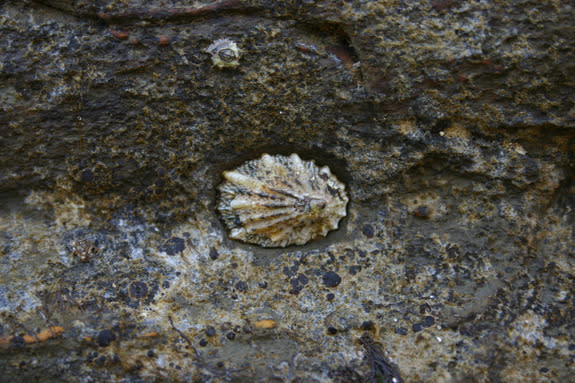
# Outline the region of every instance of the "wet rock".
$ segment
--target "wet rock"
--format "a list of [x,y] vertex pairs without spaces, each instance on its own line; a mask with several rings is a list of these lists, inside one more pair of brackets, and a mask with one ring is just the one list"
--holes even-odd
[[[184,8],[176,1],[49,0],[21,2],[11,0],[0,3],[0,323],[0,367],[7,381],[34,380],[39,373],[75,382],[80,375],[88,380],[109,381],[128,370],[134,379],[214,381],[221,379],[311,381],[319,374],[333,381],[351,381],[388,372],[409,381],[569,381],[575,340],[570,335],[573,314],[575,174],[574,38],[571,3],[522,0],[499,2],[424,0],[405,2],[200,1]],[[277,250],[229,241],[215,206],[223,172],[264,154],[297,154],[329,168],[346,186],[350,201],[340,228],[315,243]],[[241,55],[232,67],[214,67],[208,47],[219,39],[234,40]],[[164,367],[146,362],[151,348]],[[275,326],[250,330],[271,317]]]

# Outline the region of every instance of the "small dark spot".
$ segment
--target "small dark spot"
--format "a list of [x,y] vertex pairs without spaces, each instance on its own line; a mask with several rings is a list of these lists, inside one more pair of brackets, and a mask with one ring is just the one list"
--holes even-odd
[[136,298],[138,299],[146,297],[148,293],[148,288],[145,282],[138,281],[130,284],[129,290],[131,298]]
[[309,281],[308,277],[306,275],[299,273],[297,279],[302,285],[307,285]]
[[299,280],[297,278],[293,278],[291,279],[290,280],[290,284],[295,288],[299,288]]
[[215,248],[211,248],[209,252],[209,255],[210,259],[215,260],[219,257],[219,253],[218,252]]
[[109,330],[102,330],[97,336],[97,340],[96,338],[97,344],[101,347],[106,347],[111,344],[111,342],[115,340],[116,339],[116,335],[112,332]]
[[206,326],[205,332],[206,336],[211,337],[216,335],[216,329],[212,326],[208,326],[207,328]]
[[420,314],[423,314],[431,312],[431,306],[427,303],[425,303],[420,305],[419,310]]
[[148,350],[147,355],[149,357],[154,357],[155,354],[153,350]]
[[161,246],[160,250],[165,252],[169,255],[172,256],[181,253],[185,248],[185,240],[182,238],[177,237],[173,237],[169,239]]
[[571,351],[575,351],[575,344],[571,344],[568,346],[568,350]]
[[374,302],[371,300],[366,301],[368,302],[363,302],[362,305],[365,312],[368,313],[372,311],[373,310]]
[[423,328],[423,324],[421,323],[416,323],[412,325],[412,330],[417,333],[418,332],[422,330]]
[[81,172],[81,181],[84,182],[89,182],[93,181],[94,177],[94,175],[91,169],[86,169]]
[[162,283],[162,287],[167,289],[168,287],[169,289],[170,285],[169,281],[165,281]]
[[407,335],[408,333],[408,329],[404,327],[399,327],[394,330],[394,331],[396,334],[403,335]]
[[289,290],[289,294],[294,295],[298,295],[301,291],[302,289],[299,285]]
[[369,331],[374,329],[374,325],[373,321],[364,321],[361,325],[361,329],[365,331]]
[[456,245],[449,244],[446,250],[448,258],[453,259],[458,258],[460,254],[459,249]]
[[333,196],[335,196],[337,194],[337,190],[332,188],[328,185],[327,186],[327,191]]
[[176,365],[175,368],[177,370],[181,370],[181,366],[180,365]]
[[374,229],[372,225],[368,224],[367,224],[362,227],[362,231],[364,235],[368,238],[372,238],[374,235]]
[[538,370],[542,373],[546,373],[550,370],[546,367],[543,367]]
[[236,283],[235,287],[237,291],[242,292],[246,292],[248,289],[248,284],[244,281],[240,281]]
[[349,267],[349,272],[351,275],[355,275],[361,271],[361,266],[357,265],[354,265]]
[[332,293],[328,293],[326,296],[326,298],[328,301],[332,301],[335,297],[336,296]]
[[15,348],[23,348],[25,345],[25,339],[21,336],[13,336],[10,340],[10,345]]
[[208,344],[207,340],[203,339],[202,338],[199,342],[199,345],[202,347],[204,347],[208,345]]
[[434,317],[430,316],[426,316],[423,321],[422,323],[423,327],[427,328],[433,326],[435,323]]
[[335,327],[331,326],[330,325],[327,329],[328,334],[333,335],[335,335],[337,333],[337,329]]
[[236,334],[233,332],[229,332],[226,334],[226,338],[230,340],[234,340],[236,338]]
[[86,358],[86,361],[89,363],[93,362],[94,359],[99,355],[98,352],[92,352],[88,354]]
[[437,11],[441,11],[455,7],[459,7],[461,5],[462,1],[463,0],[430,0],[430,3],[433,8]]
[[234,263],[230,263],[232,264],[230,265],[232,269],[236,269],[238,268],[238,264],[236,262],[232,262]]
[[284,275],[288,276],[289,277],[295,276],[298,270],[299,266],[297,264],[290,267],[286,266],[285,266],[282,271]]
[[417,217],[422,218],[429,218],[430,214],[430,209],[426,206],[420,206],[416,208],[413,214]]
[[259,282],[258,285],[259,287],[264,289],[267,288],[268,285],[266,281],[261,281],[263,282]]
[[216,363],[216,365],[219,369],[220,368],[224,367],[224,363],[221,361],[220,361]]
[[323,282],[326,287],[335,287],[339,285],[341,281],[341,277],[336,273],[331,271],[324,273],[322,279]]
[[103,355],[96,359],[95,364],[98,366],[103,366],[105,363],[107,359],[105,355]]
[[359,253],[359,257],[361,258],[365,258],[367,256],[367,252],[364,250],[360,250]]
[[110,357],[110,363],[116,364],[120,362],[120,359],[118,355],[115,354]]

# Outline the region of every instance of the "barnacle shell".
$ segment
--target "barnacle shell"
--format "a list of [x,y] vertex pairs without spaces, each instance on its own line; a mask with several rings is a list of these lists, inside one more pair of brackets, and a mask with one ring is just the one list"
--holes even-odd
[[240,50],[235,42],[229,39],[218,39],[211,44],[206,50],[206,52],[210,53],[212,57],[212,61],[215,66],[219,68],[236,68],[239,64]]
[[219,187],[220,194],[218,209],[229,231],[230,238],[265,247],[283,247],[291,245],[302,245],[312,240],[324,237],[331,230],[337,229],[340,219],[346,215],[347,196],[345,192],[345,185],[335,177],[327,166],[320,168],[312,161],[303,161],[296,153],[289,156],[264,154],[260,159],[249,161],[234,170],[223,172],[224,181]]

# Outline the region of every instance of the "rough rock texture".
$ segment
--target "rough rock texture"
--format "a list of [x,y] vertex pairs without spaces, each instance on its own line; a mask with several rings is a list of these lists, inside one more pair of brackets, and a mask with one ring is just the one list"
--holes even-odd
[[[0,381],[237,382],[345,382],[402,381],[488,382],[569,381],[575,366],[575,129],[575,7],[571,1],[502,0],[322,1],[28,0],[0,1]],[[349,190],[348,215],[340,230],[309,246],[270,250],[229,240],[214,207],[221,172],[264,153],[298,154],[330,168]],[[232,38],[242,50],[239,67],[217,69],[206,50],[214,39]]]

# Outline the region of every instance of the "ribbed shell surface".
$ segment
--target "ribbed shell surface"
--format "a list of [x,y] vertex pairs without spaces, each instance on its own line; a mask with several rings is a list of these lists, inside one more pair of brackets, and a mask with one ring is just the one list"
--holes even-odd
[[219,186],[219,198],[218,209],[224,222],[229,230],[229,238],[266,247],[283,247],[291,245],[302,245],[312,240],[325,237],[329,231],[337,229],[339,221],[346,215],[347,196],[345,192],[345,186],[333,175],[328,167],[319,168],[313,161],[303,161],[296,153],[289,156],[264,154],[260,159],[249,161],[234,170],[223,172],[224,181]]

